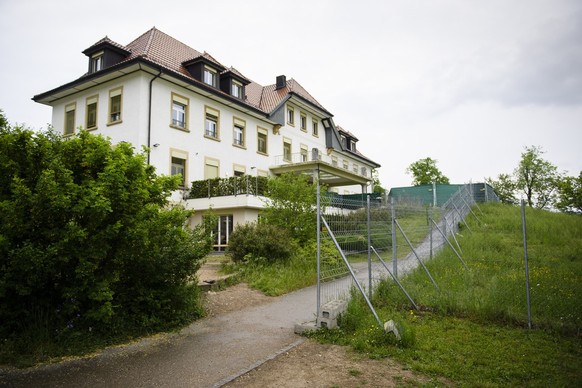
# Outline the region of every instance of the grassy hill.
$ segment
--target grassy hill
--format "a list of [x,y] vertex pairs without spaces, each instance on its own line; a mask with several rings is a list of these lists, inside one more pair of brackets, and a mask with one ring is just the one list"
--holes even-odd
[[468,220],[471,231],[464,227],[458,237],[468,269],[464,268],[452,251],[444,249],[427,266],[440,289],[435,289],[424,271],[418,270],[401,281],[421,310],[414,310],[408,300],[392,281],[381,283],[372,300],[382,321],[395,320],[403,333],[402,342],[396,342],[392,336],[383,333],[362,301],[354,297],[342,319],[342,329],[335,331],[323,331],[316,334],[318,339],[349,345],[374,357],[389,356],[420,372],[432,375],[437,386],[443,379],[464,386],[582,386],[582,225],[582,217],[526,208],[532,321],[533,329],[528,329],[521,208],[489,203],[475,210],[479,220],[471,216]]

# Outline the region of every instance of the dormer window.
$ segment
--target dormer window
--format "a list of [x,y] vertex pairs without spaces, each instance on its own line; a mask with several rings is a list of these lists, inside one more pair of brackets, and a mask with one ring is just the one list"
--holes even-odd
[[351,140],[350,143],[350,150],[354,152],[356,151],[356,142],[353,140]]
[[203,81],[207,84],[216,87],[217,71],[208,66],[204,66]]
[[103,69],[103,58],[104,52],[102,51],[91,56],[91,72],[95,72],[99,71]]
[[234,80],[232,81],[231,90],[231,95],[237,98],[241,99],[243,98],[242,93],[243,89],[243,85],[239,82]]

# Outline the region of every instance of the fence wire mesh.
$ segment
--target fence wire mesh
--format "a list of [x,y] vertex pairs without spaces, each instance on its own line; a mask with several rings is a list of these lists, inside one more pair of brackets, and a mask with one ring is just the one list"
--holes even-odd
[[349,300],[351,289],[358,285],[370,296],[377,281],[390,277],[396,278],[403,275],[432,258],[434,252],[449,244],[463,262],[460,246],[456,243],[455,233],[468,215],[479,218],[472,208],[476,203],[475,197],[482,202],[498,200],[487,184],[463,185],[440,207],[434,207],[419,200],[400,197],[396,200],[390,197],[353,199],[336,196],[331,197],[321,196],[319,213],[323,221],[319,241],[320,259],[318,289],[318,313],[321,306],[335,300]]

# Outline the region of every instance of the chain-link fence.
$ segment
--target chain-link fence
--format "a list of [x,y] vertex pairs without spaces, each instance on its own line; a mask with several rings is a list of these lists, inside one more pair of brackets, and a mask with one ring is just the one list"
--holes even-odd
[[377,281],[391,276],[394,280],[421,265],[436,288],[438,286],[424,265],[425,261],[430,260],[435,252],[446,245],[450,246],[461,262],[465,265],[460,247],[456,240],[455,233],[468,215],[479,218],[472,208],[476,201],[494,201],[498,199],[487,184],[472,184],[461,186],[441,207],[433,207],[416,199],[364,196],[358,198],[338,196],[320,195],[318,211],[320,220],[318,243],[318,327],[320,323],[321,306],[334,301],[347,301],[350,293],[354,287],[364,294],[371,308],[369,297]]

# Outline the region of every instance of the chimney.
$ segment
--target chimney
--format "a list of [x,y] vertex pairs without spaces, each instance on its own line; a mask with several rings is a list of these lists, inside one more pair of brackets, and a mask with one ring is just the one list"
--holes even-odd
[[286,85],[286,77],[285,75],[281,75],[276,77],[276,90],[278,90],[285,87]]

